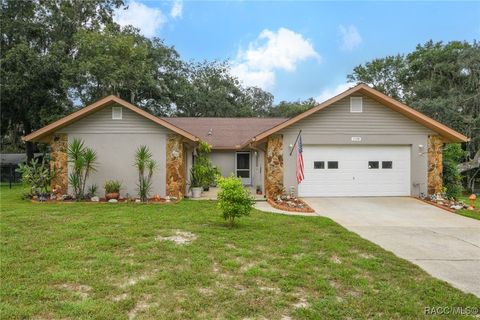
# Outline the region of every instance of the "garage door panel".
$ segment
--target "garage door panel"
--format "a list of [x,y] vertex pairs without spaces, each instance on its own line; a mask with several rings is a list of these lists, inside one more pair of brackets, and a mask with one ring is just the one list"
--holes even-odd
[[[305,180],[299,186],[299,195],[304,197],[313,196],[405,196],[410,195],[410,146],[322,146],[304,145]],[[328,161],[338,161],[338,169],[328,169],[327,165]],[[324,161],[324,169],[314,169],[314,161]],[[379,169],[369,169],[369,161],[378,161]],[[382,161],[392,161],[392,169],[382,168]]]

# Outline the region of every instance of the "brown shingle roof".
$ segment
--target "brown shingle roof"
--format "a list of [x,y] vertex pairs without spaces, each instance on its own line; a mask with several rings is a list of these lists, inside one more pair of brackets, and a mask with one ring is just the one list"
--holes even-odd
[[174,118],[161,118],[179,128],[184,130],[196,136],[202,140],[207,141],[215,149],[234,149],[238,148],[243,144],[257,135],[287,120],[287,118],[202,118],[180,117]]

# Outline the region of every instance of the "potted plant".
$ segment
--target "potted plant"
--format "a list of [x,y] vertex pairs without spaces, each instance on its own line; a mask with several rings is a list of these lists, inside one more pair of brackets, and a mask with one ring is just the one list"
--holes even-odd
[[105,190],[105,197],[107,201],[113,199],[119,200],[118,199],[120,195],[119,192],[120,192],[121,184],[118,180],[108,180],[110,181],[106,181],[104,186]]
[[190,173],[190,188],[192,192],[192,197],[195,198],[200,198],[202,191],[202,173],[203,169],[201,165],[196,164],[191,168]]
[[261,195],[262,194],[262,190],[260,185],[257,185],[256,188],[256,193],[257,195]]

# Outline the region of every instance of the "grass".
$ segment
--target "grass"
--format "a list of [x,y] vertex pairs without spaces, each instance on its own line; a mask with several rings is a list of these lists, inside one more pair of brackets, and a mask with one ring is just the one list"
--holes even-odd
[[[461,209],[463,210],[457,210],[456,213],[461,215],[464,216],[475,219],[480,220],[480,210],[478,209],[480,206],[480,199],[477,199],[476,204],[477,202],[477,209],[473,211],[471,210]],[[465,203],[465,204],[469,204],[470,202],[471,201],[467,198],[470,196],[467,195],[459,197],[459,200]]]
[[[214,202],[185,200],[176,205],[112,204],[34,204],[20,199],[21,188],[1,187],[1,277],[0,298],[2,319],[23,318],[61,319],[66,318],[124,319],[137,317],[145,319],[242,319],[246,318],[289,319],[335,319],[436,318],[424,314],[425,307],[443,307],[447,306],[472,307],[480,305],[480,299],[455,289],[446,283],[433,278],[416,266],[349,232],[329,219],[317,217],[284,216],[254,211],[251,216],[241,219],[235,229],[228,228]],[[159,241],[157,237],[173,236],[177,230],[191,233],[197,238],[185,245],[178,245],[170,241]]]

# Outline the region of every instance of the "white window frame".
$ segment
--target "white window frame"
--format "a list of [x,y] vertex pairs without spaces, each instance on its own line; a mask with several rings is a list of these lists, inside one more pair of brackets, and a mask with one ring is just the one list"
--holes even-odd
[[122,120],[123,116],[123,109],[124,108],[120,107],[113,106],[112,109],[112,120]]
[[[353,113],[362,113],[363,111],[363,97],[350,97],[350,112]],[[353,105],[354,107],[354,102],[359,102],[359,110],[354,110]]]

